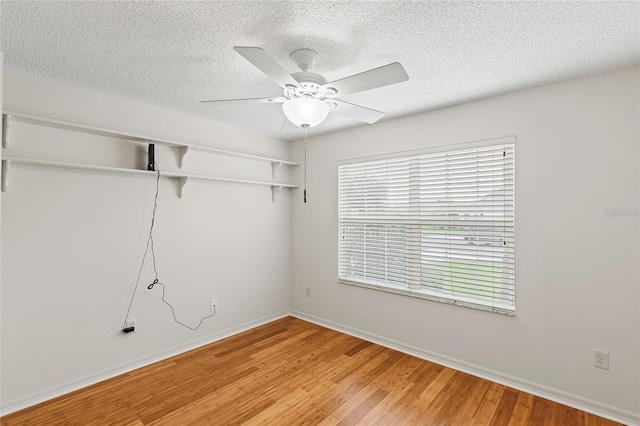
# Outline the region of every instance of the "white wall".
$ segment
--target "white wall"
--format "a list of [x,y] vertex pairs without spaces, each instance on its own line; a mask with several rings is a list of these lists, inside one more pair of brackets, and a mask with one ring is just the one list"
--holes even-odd
[[[318,320],[404,344],[514,379],[548,387],[555,395],[576,396],[603,406],[608,405],[640,421],[640,390],[640,366],[639,217],[606,217],[605,210],[639,208],[639,67],[631,68],[554,84],[309,139],[308,204],[292,198],[292,310]],[[516,133],[516,264],[517,314],[515,318],[337,283],[337,160],[498,137]],[[593,368],[592,349],[610,351],[610,371]],[[294,144],[294,162],[303,160],[302,142]],[[305,297],[305,286],[311,287],[312,297]]]
[[[309,139],[308,204],[302,204],[301,191],[283,191],[273,204],[269,188],[209,182],[189,182],[183,198],[178,200],[176,182],[161,179],[156,235],[159,272],[180,319],[193,323],[207,312],[209,298],[219,298],[221,311],[194,334],[174,324],[167,307],[160,302],[160,289],[145,290],[152,275],[148,264],[130,316],[136,319],[137,332],[126,336],[119,332],[144,248],[155,186],[151,178],[12,165],[9,191],[2,194],[1,395],[3,413],[153,359],[282,314],[290,308],[299,313],[454,359],[629,412],[640,414],[640,355],[639,226],[637,217],[606,217],[605,210],[639,208],[639,67],[633,67]],[[513,133],[517,135],[517,318],[509,317],[337,284],[337,161],[342,159],[495,137]],[[195,117],[46,80],[5,69],[5,109],[137,133],[288,159],[289,144]],[[14,122],[11,146],[3,155],[126,167],[143,167],[145,150],[117,141]],[[185,171],[269,181],[270,165],[202,154],[188,156]],[[176,150],[157,147],[161,170],[177,170]],[[592,348],[607,350],[611,355],[610,371],[592,368]],[[280,182],[302,182],[303,169],[281,170]],[[293,160],[303,160],[302,142],[294,145]],[[305,297],[305,286],[312,287],[312,298]]]
[[[200,317],[209,314],[209,299],[219,298],[220,310],[195,333],[174,324],[169,308],[160,302],[161,288],[145,289],[153,278],[151,264],[146,264],[130,318],[136,319],[136,332],[127,336],[120,332],[148,235],[155,185],[155,178],[11,164],[8,192],[2,194],[1,400],[4,413],[154,359],[286,313],[289,306],[290,193],[284,190],[272,204],[270,187],[190,180],[181,199],[177,197],[177,182],[161,178],[154,240],[160,278],[167,287],[167,299],[174,304],[179,319],[195,327]],[[5,69],[5,109],[122,131],[286,159],[290,156],[290,144],[199,118],[71,86]],[[144,168],[146,147],[69,131],[13,122],[10,147],[3,155],[122,167]],[[186,157],[184,170],[189,173],[271,181],[271,164],[192,152]],[[162,171],[177,170],[177,149],[156,146],[156,159]],[[276,180],[288,183],[291,174],[285,166]]]

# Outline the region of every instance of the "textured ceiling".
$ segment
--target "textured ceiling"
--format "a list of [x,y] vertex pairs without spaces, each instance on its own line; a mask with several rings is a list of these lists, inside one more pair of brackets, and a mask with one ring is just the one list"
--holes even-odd
[[[321,54],[314,70],[330,81],[395,61],[401,62],[411,78],[406,82],[344,97],[347,101],[386,112],[389,119],[506,92],[640,63],[640,2],[462,2],[266,1],[242,2],[69,2],[1,1],[1,39],[6,66],[101,91],[205,116],[281,139],[298,140],[302,131],[288,122],[280,131],[284,118],[280,105],[202,105],[198,101],[208,99],[281,96],[281,89],[231,48],[235,45],[262,47],[290,72],[298,71],[288,54],[298,48],[312,48]],[[323,123],[310,131],[314,135],[363,124],[333,114]]]

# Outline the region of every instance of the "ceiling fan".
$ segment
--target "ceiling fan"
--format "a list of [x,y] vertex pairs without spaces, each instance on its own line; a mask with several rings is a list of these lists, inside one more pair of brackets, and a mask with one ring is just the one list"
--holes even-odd
[[324,121],[330,112],[371,124],[383,117],[385,113],[337,99],[343,96],[406,81],[409,77],[401,64],[396,62],[337,80],[329,82],[321,75],[311,71],[318,58],[318,53],[310,49],[298,49],[291,53],[291,57],[302,71],[290,74],[261,48],[236,46],[234,50],[250,62],[283,88],[283,96],[277,97],[201,101],[204,103],[217,103],[221,104],[242,103],[268,103],[281,104],[285,115],[290,122],[304,129],[315,126]]

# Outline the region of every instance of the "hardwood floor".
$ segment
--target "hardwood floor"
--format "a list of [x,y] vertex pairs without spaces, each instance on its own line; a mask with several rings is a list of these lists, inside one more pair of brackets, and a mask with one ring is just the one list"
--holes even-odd
[[441,366],[291,317],[287,317],[257,328],[1,418],[0,425],[124,425],[129,426],[174,425],[405,425],[613,425],[617,423],[482,379]]

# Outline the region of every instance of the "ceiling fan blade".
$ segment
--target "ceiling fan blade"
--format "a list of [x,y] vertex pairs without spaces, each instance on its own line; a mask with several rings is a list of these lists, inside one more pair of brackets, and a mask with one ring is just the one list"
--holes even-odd
[[354,75],[322,85],[319,89],[328,89],[332,88],[336,90],[335,96],[342,96],[371,89],[402,82],[408,80],[409,77],[402,65],[398,61],[390,64]]
[[370,124],[373,124],[385,115],[385,113],[375,110],[349,103],[342,100],[334,99],[331,101],[336,103],[336,107],[331,110],[331,112],[337,114],[357,120]]
[[257,47],[250,47],[236,46],[232,48],[241,55],[264,73],[270,78],[283,88],[287,85],[299,86],[298,82],[278,63],[261,48]]
[[273,97],[271,98],[255,98],[237,99],[215,100],[211,100],[201,101],[201,103],[219,103],[230,104],[265,103],[284,103],[287,99],[283,97]]

